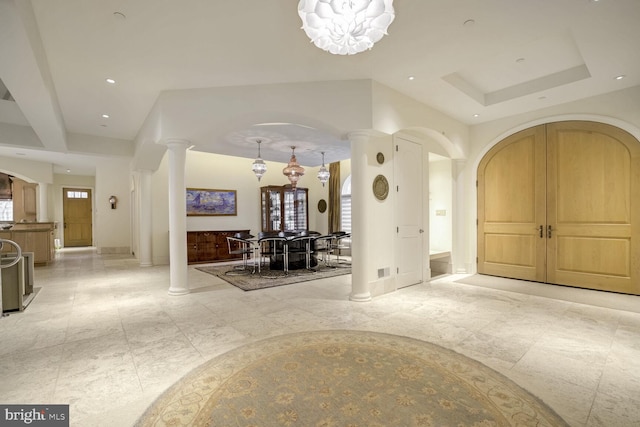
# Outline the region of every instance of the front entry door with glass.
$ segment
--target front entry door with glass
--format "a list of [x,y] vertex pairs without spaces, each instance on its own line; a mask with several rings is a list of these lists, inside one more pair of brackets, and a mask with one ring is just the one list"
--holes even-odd
[[64,238],[64,247],[83,247],[92,245],[92,193],[91,189],[63,188],[63,195]]

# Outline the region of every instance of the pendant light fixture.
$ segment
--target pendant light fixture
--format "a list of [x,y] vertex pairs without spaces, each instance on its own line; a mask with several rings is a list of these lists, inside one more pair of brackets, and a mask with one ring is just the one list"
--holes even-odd
[[260,145],[262,141],[260,139],[256,140],[256,141],[258,145],[258,156],[254,161],[252,165],[252,170],[256,176],[258,180],[259,181],[260,181],[262,176],[266,173],[267,169],[267,167],[261,157],[260,146]]
[[323,187],[324,187],[330,176],[330,174],[329,170],[325,167],[324,152],[321,152],[322,156],[322,165],[319,170],[317,176],[317,177],[320,181],[321,182]]
[[295,146],[292,146],[292,154],[288,164],[283,170],[283,174],[288,178],[291,184],[292,188],[296,189],[295,188],[298,181],[304,174],[304,168],[299,165],[296,158],[295,153]]
[[395,18],[393,0],[300,0],[298,7],[298,12],[303,24],[302,27],[307,35],[316,46],[333,54],[344,55],[352,55],[369,49],[385,35],[389,26]]

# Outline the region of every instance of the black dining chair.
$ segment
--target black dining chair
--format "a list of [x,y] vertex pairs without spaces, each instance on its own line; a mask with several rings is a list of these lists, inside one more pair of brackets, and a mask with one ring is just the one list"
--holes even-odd
[[341,262],[350,264],[350,262],[345,258],[340,257],[343,251],[351,251],[351,233],[341,232],[332,233],[335,237],[333,241],[333,251],[336,256],[336,265],[339,265]]
[[312,255],[314,251],[314,244],[315,236],[310,235],[309,231],[301,231],[295,236],[288,239],[286,244],[287,246],[287,258],[291,260],[291,254],[304,254],[305,264],[305,269],[309,271],[316,271],[312,269]]
[[[258,237],[258,254],[259,258],[258,263],[258,271],[262,277],[281,277],[288,274],[288,267],[287,238],[282,235],[267,232],[265,233],[260,233]],[[267,258],[269,259],[269,272],[275,272],[281,261],[283,268],[282,267],[283,274],[279,275],[267,274],[261,268],[262,261]]]
[[[225,274],[232,275],[246,274],[255,272],[256,262],[256,252],[254,242],[250,241],[254,236],[248,233],[241,232],[243,233],[237,233],[233,236],[227,236],[228,251],[230,255],[242,255],[243,261],[242,266],[236,266],[232,269],[226,272]],[[253,258],[253,268],[249,270],[248,262],[249,258]]]
[[335,238],[333,235],[328,234],[314,237],[313,242],[314,252],[320,255],[325,266],[331,268],[335,267],[331,263],[331,255],[333,254],[334,248],[333,242]]

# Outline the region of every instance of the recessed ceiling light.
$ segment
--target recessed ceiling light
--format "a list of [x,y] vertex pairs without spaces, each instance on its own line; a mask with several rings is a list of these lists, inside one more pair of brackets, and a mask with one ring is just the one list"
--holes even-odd
[[408,80],[413,81],[415,78],[415,76],[410,76],[409,75]]
[[102,124],[99,126],[103,127],[107,127],[107,125],[106,124]]
[[538,100],[543,100],[547,98],[546,96],[540,96],[539,95]]
[[516,58],[516,63],[521,63],[525,62],[525,58],[521,57],[517,59]]
[[124,20],[126,19],[126,15],[124,13],[116,11],[116,12],[113,13],[113,15],[116,19],[120,20]]
[[102,114],[101,117],[106,119],[111,117],[107,114]]
[[110,78],[106,78],[105,81],[110,84],[114,84],[117,82],[114,79]]
[[69,173],[72,171],[69,169],[67,169],[66,172]]
[[475,24],[475,20],[471,19],[467,19],[463,24],[464,26],[469,27],[473,26]]
[[477,118],[478,116],[479,118],[479,114],[475,113],[477,114],[473,114],[473,117]]
[[617,80],[621,80],[625,78],[627,76],[623,75],[619,75],[614,78]]
[[17,152],[16,155],[21,156],[26,156],[26,154],[21,152]]

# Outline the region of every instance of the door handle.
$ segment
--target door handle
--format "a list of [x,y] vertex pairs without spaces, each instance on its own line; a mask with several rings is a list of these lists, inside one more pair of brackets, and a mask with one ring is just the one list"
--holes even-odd
[[544,237],[544,227],[545,226],[541,225],[539,227],[539,237],[542,238]]
[[547,237],[550,238],[552,237],[552,226],[550,225],[548,225],[547,232]]

